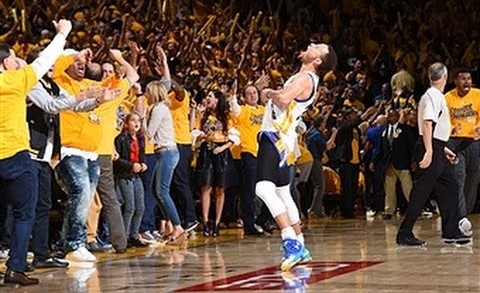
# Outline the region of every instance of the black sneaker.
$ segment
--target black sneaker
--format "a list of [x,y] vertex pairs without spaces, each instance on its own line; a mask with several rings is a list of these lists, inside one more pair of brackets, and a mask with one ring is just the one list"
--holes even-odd
[[45,260],[40,260],[34,259],[33,263],[32,263],[35,268],[65,268],[69,266],[69,262],[60,260],[54,257],[52,257]]
[[249,229],[244,231],[244,235],[259,236],[263,235],[265,233],[262,231],[260,231],[254,228],[253,229]]
[[129,248],[133,247],[140,248],[147,247],[148,245],[148,244],[143,242],[138,238],[131,238],[129,239],[128,240],[128,246]]
[[390,214],[383,214],[383,219],[386,220],[391,220],[393,216]]
[[421,240],[417,238],[412,234],[408,234],[398,233],[396,238],[396,242],[398,245],[405,246],[425,246],[426,244],[426,242]]
[[465,236],[464,234],[460,233],[456,236],[451,238],[450,237],[446,237],[442,238],[442,240],[445,244],[449,244],[449,245],[453,244],[460,245],[466,245],[471,243],[472,241],[472,237],[470,236]]
[[86,248],[91,252],[104,252],[109,250],[111,248],[103,246],[99,243],[96,241],[92,241],[94,242],[87,243]]
[[264,224],[259,223],[255,223],[255,225],[257,225],[262,229],[264,233],[273,234],[274,226],[269,224],[270,223],[262,223]]

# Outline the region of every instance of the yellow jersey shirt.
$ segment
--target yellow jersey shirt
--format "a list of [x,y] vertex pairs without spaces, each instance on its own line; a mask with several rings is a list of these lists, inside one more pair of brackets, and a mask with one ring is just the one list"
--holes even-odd
[[37,76],[32,66],[30,65],[18,70],[10,70],[0,73],[0,160],[12,157],[17,153],[26,150],[30,149],[28,127],[26,117],[26,98],[27,94],[37,82]]
[[119,132],[117,129],[117,110],[125,97],[127,97],[130,86],[128,81],[125,79],[120,80],[113,76],[101,82],[85,79],[79,81],[70,77],[65,71],[74,61],[74,57],[71,55],[67,56],[60,56],[55,63],[53,74],[53,78],[56,83],[71,95],[75,96],[92,86],[103,86],[109,88],[121,89],[121,93],[119,97],[101,105],[96,109],[87,113],[75,112],[70,110],[60,113],[60,134],[62,146],[77,148],[83,150],[97,153],[101,155],[109,155],[113,152],[114,139]]
[[297,159],[296,161],[296,165],[299,165],[311,162],[313,162],[313,157],[306,147],[302,144],[299,144],[298,148],[299,146],[300,155]]
[[463,97],[459,97],[458,93],[456,88],[445,95],[447,105],[449,109],[452,128],[460,124],[460,129],[458,133],[452,134],[452,137],[462,137],[473,138],[474,134],[474,128],[476,125],[480,125],[480,89],[471,89],[468,94]]
[[203,118],[196,119],[194,128],[198,129],[204,132],[209,138],[209,142],[220,143],[224,143],[228,142],[228,134],[227,136],[228,130],[235,124],[231,116],[227,122],[227,130],[224,130],[221,121],[217,119],[214,114],[209,114],[202,125]]
[[[60,113],[60,136],[62,146],[77,148],[85,151],[96,152],[102,135],[102,129],[99,118],[92,112],[76,112],[69,110]],[[74,57],[70,55],[66,56],[63,55],[58,58],[55,64],[53,72],[53,80],[62,88],[71,95],[75,96],[90,87],[98,84],[98,82],[92,80],[84,79],[80,81],[71,78],[65,71],[74,61]]]
[[358,130],[357,129],[353,129],[353,138],[351,144],[352,153],[352,157],[350,161],[351,164],[359,164],[360,162],[359,151],[360,153],[360,135]]
[[99,145],[96,152],[100,155],[111,155],[114,147],[114,139],[121,132],[117,127],[119,116],[118,110],[124,99],[128,97],[128,93],[130,85],[127,79],[117,79],[114,75],[102,82],[102,85],[112,89],[120,89],[121,93],[118,97],[111,101],[102,104],[93,111],[99,119],[102,130],[102,136],[99,142]]
[[237,160],[241,159],[241,150],[240,146],[238,146],[234,145],[229,148],[231,149],[229,149],[232,156],[232,159]]
[[183,101],[178,101],[175,97],[175,92],[170,92],[169,96],[171,103],[170,107],[170,112],[172,117],[175,135],[175,142],[178,144],[184,144],[188,145],[192,143],[190,133],[189,126],[190,96],[188,91],[184,91],[185,95]]
[[259,106],[253,107],[248,105],[246,106],[241,106],[241,111],[239,116],[235,117],[235,126],[240,133],[240,141],[241,152],[246,152],[251,154],[257,157],[258,147],[257,136],[260,130],[262,124],[263,116],[265,112],[265,106]]
[[362,102],[358,100],[354,100],[353,102],[347,99],[346,99],[343,104],[345,106],[351,107],[357,110],[358,111],[365,111],[365,107],[363,103]]
[[[131,113],[135,106],[136,101],[137,97],[135,95],[131,94],[130,94],[128,98],[122,100],[116,111],[117,120],[116,123],[116,129],[119,133],[124,129],[125,125],[125,121],[124,121],[127,115]],[[150,143],[149,144],[149,140],[145,140],[145,154],[154,154],[154,144]],[[149,108],[147,101],[145,99],[146,107]]]

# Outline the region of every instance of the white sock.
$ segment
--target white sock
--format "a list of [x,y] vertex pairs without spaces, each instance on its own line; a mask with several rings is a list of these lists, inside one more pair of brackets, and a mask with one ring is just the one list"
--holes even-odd
[[297,233],[296,237],[299,242],[303,244],[305,244],[305,241],[304,234],[302,233],[298,234]]
[[296,239],[297,237],[295,232],[293,228],[292,227],[288,227],[281,230],[281,234],[282,240],[287,239]]

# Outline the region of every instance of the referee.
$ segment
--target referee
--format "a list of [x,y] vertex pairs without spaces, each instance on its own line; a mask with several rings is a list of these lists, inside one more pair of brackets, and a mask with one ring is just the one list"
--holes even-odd
[[421,98],[418,108],[418,123],[420,136],[415,147],[414,158],[418,165],[406,215],[399,229],[396,240],[398,245],[413,246],[424,246],[426,242],[418,239],[414,236],[412,231],[414,224],[431,193],[435,190],[437,200],[440,210],[442,222],[442,238],[447,243],[453,243],[462,240],[470,242],[468,238],[463,239],[463,235],[458,228],[458,198],[456,194],[458,190],[458,186],[451,163],[456,159],[456,155],[446,146],[451,131],[451,127],[448,108],[443,93],[447,80],[448,72],[446,66],[441,63],[433,63],[428,70],[428,75],[430,82],[430,87]]

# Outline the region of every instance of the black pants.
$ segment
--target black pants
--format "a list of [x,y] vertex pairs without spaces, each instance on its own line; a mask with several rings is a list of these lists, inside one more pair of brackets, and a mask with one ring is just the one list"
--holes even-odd
[[171,191],[184,228],[188,227],[188,225],[196,221],[197,219],[195,204],[190,182],[191,174],[190,160],[192,154],[191,145],[185,145],[177,144],[180,156],[180,158],[173,175],[171,186]]
[[235,159],[228,153],[227,159],[226,178],[225,199],[223,211],[222,215],[222,220],[226,223],[231,223],[235,222],[240,218],[238,206],[239,206],[239,198],[240,200],[242,186],[241,181],[241,159]]
[[458,184],[459,191],[458,192],[459,201],[458,202],[460,218],[465,217],[473,211],[474,206],[477,196],[477,191],[480,178],[480,142],[461,138],[451,138],[450,143],[455,146],[459,160],[458,164],[454,166],[454,171]]
[[341,180],[342,191],[341,206],[341,212],[343,217],[348,218],[354,218],[355,214],[355,201],[357,193],[358,188],[359,168],[359,164],[353,164],[346,162],[341,162],[339,169],[339,173]]
[[263,181],[269,181],[274,183],[278,187],[289,185],[291,181],[290,178],[290,170],[288,166],[279,167],[280,161],[280,156],[273,142],[264,134],[261,134],[259,141],[259,147],[257,161],[257,178],[256,182]]
[[244,225],[244,231],[249,232],[254,231],[255,213],[255,196],[256,198],[255,189],[256,177],[257,163],[257,159],[254,155],[245,152],[241,154],[242,170],[242,179],[243,184],[242,189],[241,206],[241,210],[242,218]]
[[[425,169],[418,168],[414,175],[414,181],[410,196],[410,200],[406,215],[400,227],[399,232],[407,234],[412,233],[412,229],[426,202],[430,195],[434,192],[440,210],[442,222],[442,238],[455,238],[458,234],[458,199],[457,195],[458,189],[458,185],[454,175],[454,169],[445,156],[444,153],[445,142],[433,139],[433,150],[432,161],[429,167]],[[421,136],[416,144],[414,154],[416,162],[420,162],[423,158],[425,150]]]
[[32,233],[32,242],[31,240],[32,249],[37,259],[43,261],[48,258],[49,242],[49,215],[52,204],[52,176],[53,172],[50,166],[47,162],[34,161],[37,168],[38,188],[38,196],[34,226]]

